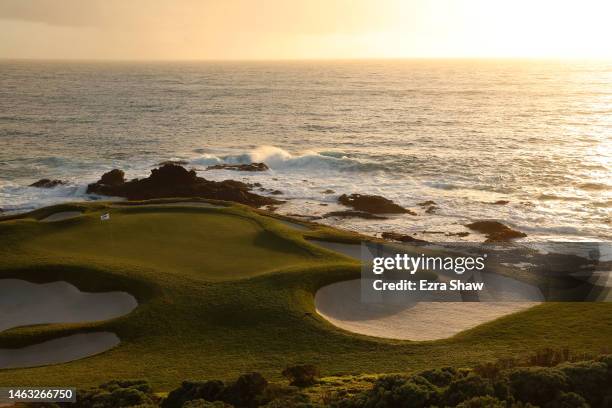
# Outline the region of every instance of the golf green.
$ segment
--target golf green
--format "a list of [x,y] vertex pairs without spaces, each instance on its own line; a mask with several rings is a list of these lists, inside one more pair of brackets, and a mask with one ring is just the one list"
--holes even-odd
[[[229,379],[250,371],[258,371],[272,379],[278,378],[288,364],[303,362],[318,364],[324,375],[410,371],[446,365],[469,366],[488,359],[523,353],[546,346],[565,346],[577,351],[598,351],[612,339],[612,307],[609,303],[545,304],[485,324],[445,340],[418,342],[387,340],[351,334],[334,327],[315,312],[314,295],[318,288],[331,283],[360,277],[357,262],[308,242],[303,236],[349,241],[352,235],[314,224],[310,230],[296,228],[243,205],[209,206],[171,204],[169,199],[130,205],[108,203],[64,204],[0,220],[0,278],[18,278],[35,282],[68,281],[85,292],[126,291],[137,297],[139,305],[132,313],[113,320],[78,324],[54,324],[16,328],[0,333],[0,348],[18,348],[59,337],[95,331],[114,332],[122,342],[116,347],[101,354],[64,364],[24,369],[0,370],[0,385],[95,385],[111,379],[144,378],[160,389],[170,389],[186,379]],[[71,212],[71,217],[50,222],[39,221],[57,212]],[[99,216],[108,212],[111,219],[104,221]]]

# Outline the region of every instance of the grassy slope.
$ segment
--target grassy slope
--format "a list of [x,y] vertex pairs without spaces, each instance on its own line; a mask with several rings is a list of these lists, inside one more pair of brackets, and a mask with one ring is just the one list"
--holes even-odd
[[[313,296],[317,288],[330,282],[359,277],[359,268],[355,263],[309,244],[303,240],[302,233],[238,205],[221,209],[153,206],[111,207],[112,221],[101,223],[98,215],[107,210],[106,203],[58,206],[37,211],[23,218],[0,222],[0,277],[21,277],[36,281],[67,280],[88,291],[126,290],[137,296],[141,304],[131,315],[110,321],[73,325],[48,325],[14,329],[0,334],[0,347],[17,347],[80,331],[107,330],[117,333],[123,342],[120,346],[103,354],[67,364],[29,369],[0,370],[0,385],[94,385],[113,378],[147,378],[157,387],[168,389],[189,378],[232,378],[246,371],[260,371],[270,378],[276,378],[287,364],[303,361],[319,364],[325,374],[398,372],[444,365],[468,366],[487,359],[524,352],[544,346],[567,346],[577,351],[595,351],[609,344],[612,337],[612,306],[608,304],[546,304],[478,327],[447,340],[432,342],[404,342],[369,338],[350,334],[335,328],[315,314]],[[55,223],[41,223],[36,220],[52,212],[76,209],[86,211],[82,217]],[[328,237],[349,238],[322,227],[318,234]]]

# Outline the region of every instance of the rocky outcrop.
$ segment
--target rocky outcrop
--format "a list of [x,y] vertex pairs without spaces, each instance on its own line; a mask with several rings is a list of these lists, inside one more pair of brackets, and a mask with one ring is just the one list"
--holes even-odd
[[334,217],[349,218],[360,218],[367,219],[384,220],[388,218],[383,216],[382,216],[363,211],[347,210],[343,211],[335,211],[327,213],[322,216],[324,218]]
[[125,182],[123,171],[116,169],[104,174],[99,181],[88,186],[87,193],[91,193],[111,196],[124,197],[130,200],[139,200],[159,198],[182,197],[196,197],[237,202],[255,207],[278,204],[282,203],[282,201],[252,193],[250,185],[235,180],[227,180],[219,182],[207,180],[197,176],[194,170],[187,170],[182,166],[171,164],[167,164],[159,168],[152,170],[149,177],[142,179],[137,179]]
[[208,166],[206,170],[226,170],[243,171],[256,172],[269,170],[269,168],[266,164],[262,162],[262,163],[238,164],[220,164]]
[[57,186],[60,185],[66,184],[66,182],[61,180],[55,179],[51,179],[43,178],[29,185],[30,187],[45,188],[52,188]]
[[322,190],[322,194],[334,194],[335,192],[335,191],[331,189],[327,189],[323,191]]
[[428,243],[428,241],[423,240],[415,238],[409,235],[402,234],[394,232],[383,232],[381,235],[382,238],[401,242],[424,243]]
[[351,195],[342,194],[338,199],[339,203],[353,208],[358,211],[362,211],[374,214],[405,214],[416,215],[415,213],[402,207],[390,200],[381,196],[375,195],[349,194]]
[[101,178],[98,183],[110,186],[117,186],[125,183],[125,175],[123,171],[118,169],[115,169],[103,174]]
[[486,235],[488,239],[484,242],[494,242],[507,241],[513,239],[526,237],[527,235],[524,233],[513,229],[497,221],[478,221],[465,225],[468,228]]

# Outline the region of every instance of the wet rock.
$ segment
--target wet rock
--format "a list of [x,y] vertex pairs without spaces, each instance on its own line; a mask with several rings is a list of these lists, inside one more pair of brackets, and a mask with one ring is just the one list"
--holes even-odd
[[268,205],[264,208],[268,211],[271,212],[275,212],[278,208],[278,206],[272,205]]
[[383,220],[388,219],[387,217],[376,215],[369,212],[352,210],[346,210],[342,211],[335,211],[324,214],[323,218],[333,217],[352,218],[374,219],[379,220]]
[[382,238],[401,242],[424,243],[428,243],[428,241],[423,240],[415,238],[409,235],[402,234],[394,232],[383,232],[381,235]]
[[362,211],[374,214],[388,213],[403,214],[407,213],[411,215],[416,215],[415,213],[402,207],[390,200],[381,196],[375,195],[349,194],[351,195],[342,194],[338,199],[339,203],[353,208],[358,211]]
[[[123,171],[118,169],[115,169],[103,174],[101,178],[97,183],[111,186],[116,186],[125,183],[125,175]],[[136,178],[131,181],[137,180]]]
[[327,189],[321,192],[324,194],[334,194],[335,192],[335,191],[331,189]]
[[435,211],[439,208],[433,205],[432,206],[428,207],[425,212],[428,214],[432,214],[436,212]]
[[458,232],[452,233],[448,232],[444,234],[447,236],[451,236],[464,237],[466,237],[470,235],[470,233],[466,231],[464,232]]
[[283,193],[282,191],[278,190],[274,190],[270,192],[270,194],[275,195],[282,195]]
[[66,184],[66,182],[58,179],[51,179],[43,178],[29,185],[30,187],[45,188],[52,188],[57,186],[60,185]]
[[245,171],[256,172],[269,170],[269,168],[266,164],[262,162],[262,163],[238,164],[220,164],[208,166],[206,170],[224,170]]
[[437,205],[435,201],[429,200],[416,204],[422,207],[425,207]]
[[497,221],[478,221],[465,225],[468,228],[486,235],[488,239],[484,242],[492,242],[507,241],[513,239],[526,237],[527,235],[524,233],[513,229]]
[[507,200],[498,200],[494,202],[489,203],[491,204],[496,205],[506,205],[510,202]]
[[207,180],[197,176],[194,170],[187,171],[184,167],[172,164],[167,164],[157,169],[152,169],[150,177],[119,183],[119,178],[123,179],[123,172],[119,170],[114,170],[102,176],[99,181],[88,186],[87,193],[92,193],[110,196],[124,197],[130,200],[141,200],[159,198],[182,197],[197,197],[236,202],[255,207],[278,204],[283,202],[269,197],[264,197],[250,192],[251,186],[243,182],[232,180],[227,180],[219,182]]

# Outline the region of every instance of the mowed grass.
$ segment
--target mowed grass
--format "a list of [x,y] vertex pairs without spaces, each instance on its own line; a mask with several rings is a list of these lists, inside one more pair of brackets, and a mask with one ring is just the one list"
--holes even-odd
[[[0,370],[0,385],[69,385],[82,387],[120,378],[145,378],[160,390],[169,390],[185,379],[230,379],[248,371],[259,371],[271,379],[278,379],[283,368],[298,361],[320,365],[323,375],[403,372],[447,365],[468,366],[494,358],[527,353],[544,346],[569,347],[575,351],[595,352],[610,345],[612,337],[612,307],[607,303],[547,304],[485,324],[446,340],[431,342],[413,342],[386,340],[354,335],[335,328],[316,314],[313,300],[316,289],[328,283],[359,277],[359,267],[354,261],[309,244],[303,234],[347,240],[350,236],[319,226],[310,232],[296,230],[239,204],[221,208],[166,206],[162,204],[118,207],[103,203],[56,206],[0,222],[0,277],[19,277],[33,281],[67,280],[87,291],[126,290],[138,298],[140,306],[129,315],[109,321],[66,325],[46,325],[13,329],[0,334],[0,347],[18,347],[82,331],[113,331],[121,338],[121,345],[100,355],[65,364],[28,369]],[[50,224],[37,221],[50,213],[76,209],[84,211],[83,216]],[[101,222],[99,215],[110,210],[112,220]]]

